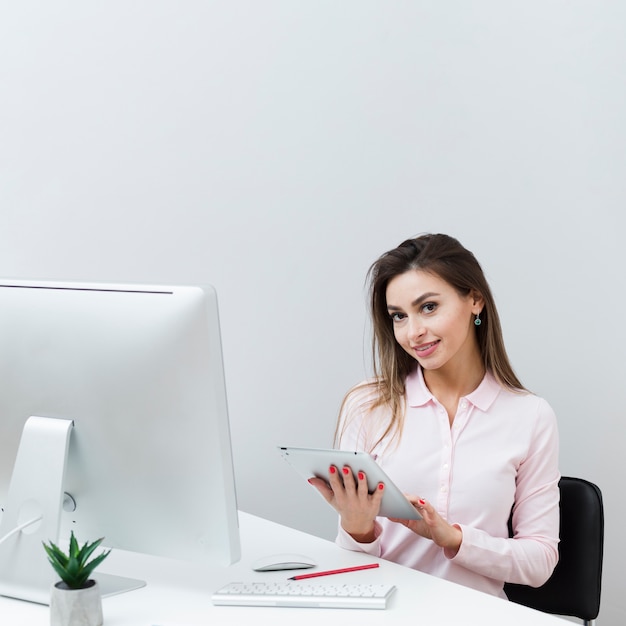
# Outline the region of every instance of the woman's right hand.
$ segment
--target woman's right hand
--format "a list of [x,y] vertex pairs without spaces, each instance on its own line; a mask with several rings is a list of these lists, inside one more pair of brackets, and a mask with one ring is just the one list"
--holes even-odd
[[327,482],[320,478],[312,478],[308,481],[318,490],[325,499],[340,515],[342,528],[356,540],[361,543],[369,543],[375,540],[375,526],[374,521],[379,512],[384,490],[384,483],[379,483],[375,492],[369,495],[366,477],[364,473],[359,471],[355,479],[350,467],[345,466],[340,470],[332,465],[329,469],[329,478]]

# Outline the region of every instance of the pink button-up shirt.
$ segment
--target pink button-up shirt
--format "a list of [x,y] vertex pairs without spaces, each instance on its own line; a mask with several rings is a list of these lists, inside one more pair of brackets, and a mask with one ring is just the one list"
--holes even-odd
[[[448,522],[459,525],[464,535],[458,554],[451,558],[432,542],[385,518],[376,518],[376,540],[368,544],[357,543],[340,527],[337,543],[344,548],[366,552],[466,586],[504,597],[504,581],[539,586],[548,579],[558,559],[559,507],[558,433],[554,412],[544,400],[530,393],[515,393],[500,386],[491,374],[487,374],[477,389],[460,400],[452,428],[445,409],[429,391],[419,367],[406,381],[407,407],[402,435],[398,443],[386,439],[374,449],[370,449],[385,416],[383,408],[368,413],[367,406],[373,391],[367,386],[356,387],[344,405],[341,421],[345,429],[340,444],[341,449],[363,450],[373,453],[390,478],[403,492],[427,499]],[[513,506],[514,539],[509,538],[507,523]]]

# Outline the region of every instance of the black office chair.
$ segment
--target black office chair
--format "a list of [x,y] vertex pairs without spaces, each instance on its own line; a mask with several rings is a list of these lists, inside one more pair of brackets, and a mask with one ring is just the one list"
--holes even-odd
[[562,477],[559,484],[560,490],[560,528],[559,561],[551,577],[543,586],[536,588],[523,585],[507,583],[503,589],[511,601],[548,613],[579,618],[584,621],[585,626],[594,625],[599,612],[600,604],[604,535],[604,516],[601,490],[595,484],[579,478]]

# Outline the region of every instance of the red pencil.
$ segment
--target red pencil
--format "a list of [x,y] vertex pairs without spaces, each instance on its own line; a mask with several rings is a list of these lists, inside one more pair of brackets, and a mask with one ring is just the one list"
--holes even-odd
[[298,575],[290,578],[287,580],[299,580],[323,576],[352,572],[366,569],[377,568],[379,567],[379,563],[373,563],[364,565],[345,568],[339,569],[316,572]]

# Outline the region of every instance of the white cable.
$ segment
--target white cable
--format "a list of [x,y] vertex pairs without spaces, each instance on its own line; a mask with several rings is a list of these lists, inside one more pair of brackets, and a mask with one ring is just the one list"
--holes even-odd
[[36,518],[30,520],[18,526],[5,535],[4,537],[0,538],[0,545],[7,540],[13,535],[17,533],[31,525],[43,519],[43,515],[41,515]]

